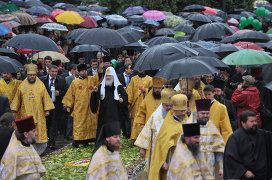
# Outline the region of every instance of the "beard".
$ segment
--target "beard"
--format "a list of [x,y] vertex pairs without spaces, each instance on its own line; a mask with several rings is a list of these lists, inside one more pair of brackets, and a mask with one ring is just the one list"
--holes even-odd
[[222,97],[222,95],[219,95],[215,94],[214,97],[216,100],[220,101]]
[[153,91],[153,97],[156,99],[161,99],[161,94],[162,93],[158,92]]
[[201,118],[203,119],[198,118],[197,121],[200,125],[206,125],[209,120],[208,118]]
[[138,73],[138,76],[141,78],[145,77],[147,75],[144,73]]
[[120,149],[120,144],[118,145],[114,145],[109,142],[105,140],[104,144],[105,144],[108,149],[113,152],[114,151],[119,151]]
[[168,112],[169,111],[166,111],[163,107],[162,110],[162,117],[165,118]]
[[198,144],[194,144],[188,143],[190,144],[187,144],[188,149],[192,152],[193,156],[197,157],[196,156],[200,153],[200,145]]
[[37,79],[28,79],[28,81],[30,84],[34,84],[36,80]]
[[258,130],[258,127],[259,126],[255,125],[250,128],[244,128],[244,129],[248,134],[252,134],[252,135],[256,134]]
[[200,86],[201,85],[200,80],[195,80],[195,88],[197,91]]
[[27,140],[27,143],[30,144],[35,144],[36,143],[36,139],[35,139],[31,137],[30,136]]
[[107,80],[106,79],[105,84],[107,87],[111,87],[113,85],[114,79],[110,79],[112,80]]

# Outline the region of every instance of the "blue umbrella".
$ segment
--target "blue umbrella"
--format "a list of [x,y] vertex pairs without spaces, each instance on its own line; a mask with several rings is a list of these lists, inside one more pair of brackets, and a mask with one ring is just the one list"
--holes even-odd
[[134,7],[129,7],[122,13],[123,17],[124,15],[128,16],[133,15],[142,14],[148,10],[147,8],[140,6],[132,6]]
[[49,10],[44,7],[40,6],[34,6],[30,8],[25,12],[30,12],[34,13],[47,15],[52,16],[53,16]]
[[159,22],[156,21],[151,19],[146,19],[144,22],[144,24],[148,24],[156,26],[159,26],[160,25]]
[[6,34],[11,32],[12,31],[1,24],[0,25],[0,36],[6,35]]
[[204,46],[204,47],[209,49],[210,48],[215,47],[213,46],[217,46],[218,45],[212,42],[206,41],[198,41],[197,43]]

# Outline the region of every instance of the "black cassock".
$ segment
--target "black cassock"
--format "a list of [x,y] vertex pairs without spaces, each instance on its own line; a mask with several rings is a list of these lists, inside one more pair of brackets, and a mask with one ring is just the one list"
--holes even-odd
[[223,165],[224,171],[224,180],[231,179],[243,179],[241,180],[247,179],[243,176],[248,169],[256,176],[251,180],[269,180],[271,177],[272,165],[271,167],[272,149],[272,133],[259,129],[255,135],[249,134],[242,128],[239,128],[230,136],[226,145],[224,155],[224,167]]
[[[122,131],[124,136],[127,136],[127,134],[130,131],[126,126],[129,122],[128,110],[128,96],[122,85],[118,85],[117,90],[119,95],[123,100],[122,104],[117,100],[114,99],[114,92],[115,88],[113,84],[111,87],[109,87],[105,86],[105,96],[103,100],[101,100],[100,96],[101,84],[98,88],[98,92],[93,91],[91,95],[90,105],[91,107],[92,113],[96,113],[98,110],[98,106],[99,108],[99,113],[97,127],[96,139],[97,141],[102,125],[114,121],[119,121],[121,126]],[[99,101],[100,103],[100,108],[99,105]]]

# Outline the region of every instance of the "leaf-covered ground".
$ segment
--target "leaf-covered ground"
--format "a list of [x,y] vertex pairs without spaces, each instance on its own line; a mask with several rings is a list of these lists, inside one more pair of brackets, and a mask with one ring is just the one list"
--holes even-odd
[[[88,167],[76,166],[69,166],[65,165],[66,163],[77,160],[82,159],[90,158],[92,154],[93,146],[94,148],[94,143],[90,143],[92,145],[86,148],[81,147],[77,148],[74,148],[70,145],[62,150],[58,151],[43,158],[43,163],[46,169],[46,175],[42,179],[49,180],[59,180],[57,179],[66,180],[84,180],[86,172]],[[128,172],[129,176],[136,174],[135,169],[136,165],[142,162],[139,156],[139,148],[133,145],[133,140],[127,140],[122,137],[121,140],[121,149],[120,154]]]

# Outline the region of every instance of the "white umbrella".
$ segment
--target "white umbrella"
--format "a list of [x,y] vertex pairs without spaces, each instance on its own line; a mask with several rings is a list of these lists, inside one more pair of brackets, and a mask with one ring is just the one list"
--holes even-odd
[[53,30],[64,31],[68,31],[68,28],[67,30],[66,26],[56,23],[45,23],[47,24],[43,24],[41,27],[41,28],[49,30]]
[[40,52],[39,52],[34,55],[33,55],[32,59],[37,61],[39,57],[40,58],[43,58],[47,56],[51,56],[51,57],[53,61],[57,60],[61,60],[62,63],[67,63],[71,61],[68,58],[62,54],[58,52],[50,51],[42,51]]

